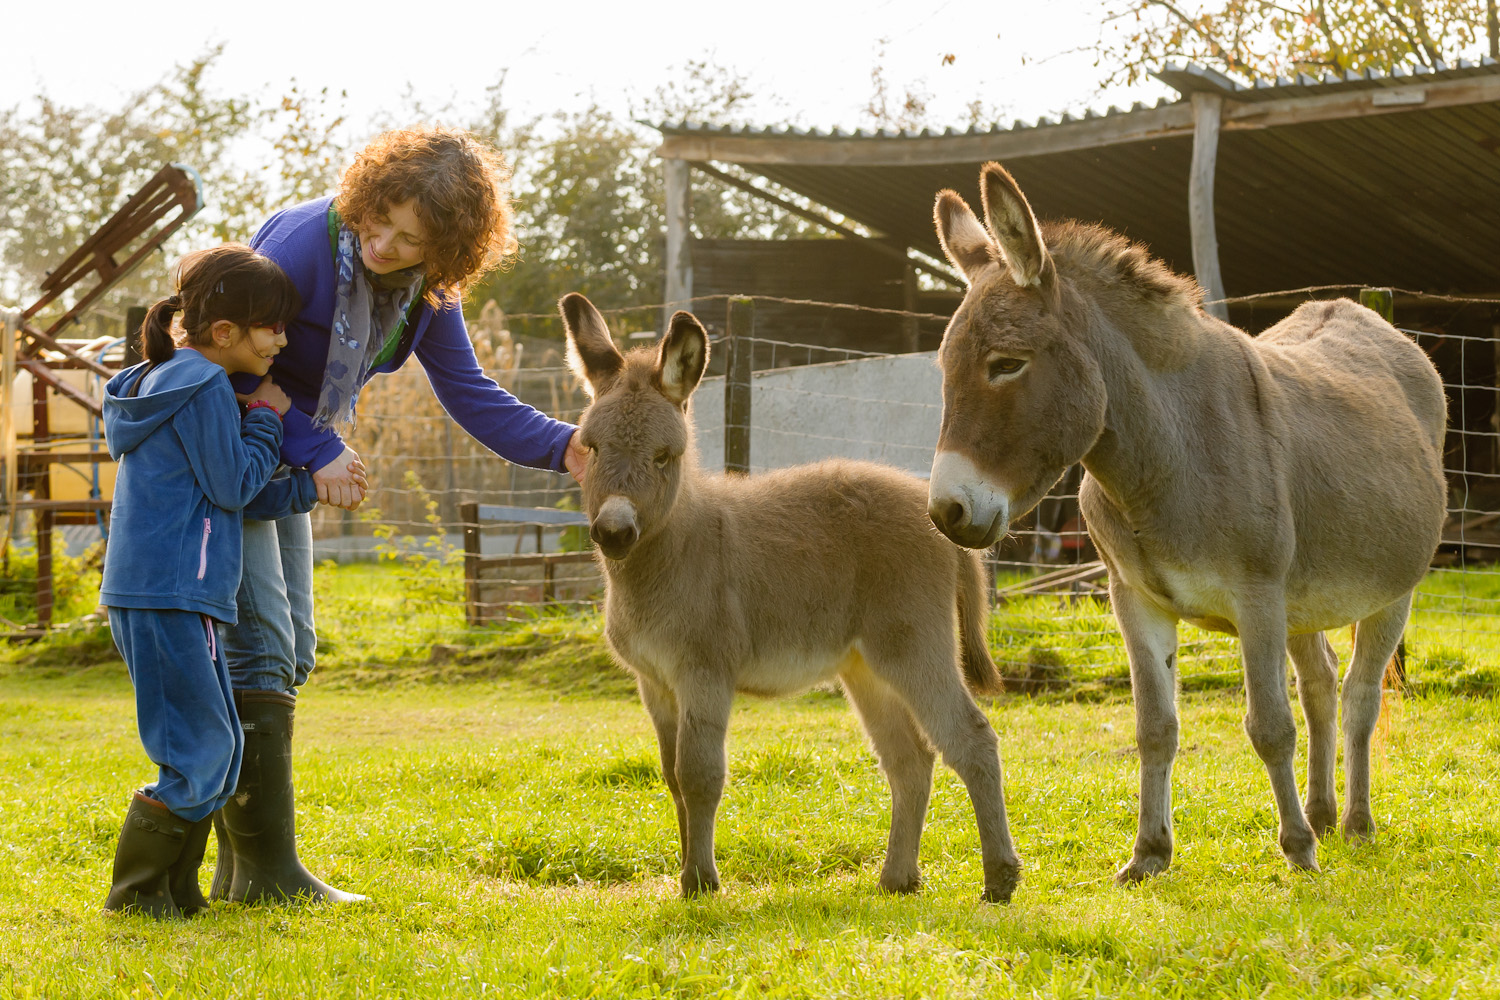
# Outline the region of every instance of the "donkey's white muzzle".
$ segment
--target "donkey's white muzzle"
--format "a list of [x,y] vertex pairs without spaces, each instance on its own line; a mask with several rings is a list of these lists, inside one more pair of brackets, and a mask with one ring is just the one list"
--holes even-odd
[[590,537],[607,558],[616,559],[624,558],[639,538],[639,523],[635,506],[630,499],[617,495],[607,497],[590,523]]
[[1005,493],[991,484],[967,457],[957,452],[941,451],[935,457],[929,484],[928,514],[934,525],[954,543],[970,548],[981,549],[988,548],[1008,529],[1009,501]]

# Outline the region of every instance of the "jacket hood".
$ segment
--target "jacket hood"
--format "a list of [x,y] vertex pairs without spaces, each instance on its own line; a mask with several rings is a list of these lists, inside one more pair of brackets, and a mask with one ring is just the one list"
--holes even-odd
[[[168,421],[199,391],[216,378],[227,378],[224,369],[192,349],[179,348],[170,360],[154,366],[148,361],[125,369],[110,379],[105,388],[103,419],[107,445],[112,457],[117,460],[124,454],[131,451],[164,423]],[[137,378],[141,383],[136,391]]]

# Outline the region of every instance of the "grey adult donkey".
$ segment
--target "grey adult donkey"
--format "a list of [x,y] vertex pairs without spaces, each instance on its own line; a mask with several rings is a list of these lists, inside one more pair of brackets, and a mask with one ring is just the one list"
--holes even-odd
[[726,774],[725,739],[734,694],[780,696],[837,676],[861,720],[892,789],[892,822],[880,886],[889,892],[913,892],[919,885],[918,847],[930,795],[935,746],[965,783],[979,824],[986,901],[1007,902],[1016,886],[1020,866],[1008,829],[995,732],[964,686],[998,690],[999,678],[984,642],[988,608],[978,558],[931,531],[924,483],[894,469],[865,463],[833,461],[742,478],[707,473],[697,466],[687,411],[708,358],[708,337],[694,316],[678,311],[658,347],[619,354],[598,311],[576,293],[561,300],[571,365],[585,379],[592,401],[581,417],[581,443],[590,451],[582,498],[606,578],[605,635],[615,657],[633,672],[658,737],[663,774],[675,803],[682,856],[681,887],[685,896],[719,888],[712,838]]
[[[1267,769],[1280,817],[1280,845],[1290,866],[1316,870],[1316,839],[1336,822],[1337,660],[1322,631],[1357,622],[1355,643],[1342,694],[1347,799],[1340,826],[1346,838],[1366,838],[1376,831],[1370,804],[1369,746],[1380,708],[1383,672],[1404,630],[1414,589],[1429,565],[1446,511],[1441,460],[1446,403],[1438,374],[1421,349],[1375,313],[1347,300],[1309,302],[1255,338],[1202,312],[1200,286],[1171,272],[1140,247],[1100,227],[1067,222],[1040,228],[1013,177],[993,162],[981,170],[984,222],[951,190],[936,198],[936,226],[945,251],[970,284],[939,349],[945,407],[930,485],[930,517],[945,534],[963,546],[988,547],[1040,499],[1072,462],[1087,470],[1079,499],[1091,535],[1109,570],[1109,594],[1130,662],[1140,758],[1139,826],[1132,859],[1116,878],[1134,882],[1168,867],[1173,851],[1170,774],[1178,745],[1176,631],[1179,620],[1240,637],[1248,707],[1244,728]],[[1296,728],[1286,689],[1285,653],[1290,653],[1309,730],[1307,797],[1299,804],[1294,767]]]

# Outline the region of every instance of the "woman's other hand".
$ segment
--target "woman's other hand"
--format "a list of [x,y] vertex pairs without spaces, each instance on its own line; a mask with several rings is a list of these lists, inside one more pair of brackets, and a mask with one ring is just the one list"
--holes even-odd
[[580,485],[585,480],[588,452],[580,443],[580,432],[575,431],[568,443],[564,459],[567,470]]
[[245,394],[236,394],[237,399],[243,404],[248,405],[255,402],[265,402],[274,407],[279,415],[285,415],[291,407],[291,401],[287,394],[274,384],[270,375],[266,375],[251,393]]
[[367,482],[363,465],[356,452],[347,446],[340,455],[312,473],[320,502],[353,511],[363,502],[367,488]]

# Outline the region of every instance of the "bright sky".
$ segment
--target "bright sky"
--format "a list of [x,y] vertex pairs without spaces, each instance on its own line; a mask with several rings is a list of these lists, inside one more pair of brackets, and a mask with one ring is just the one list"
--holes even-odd
[[215,42],[226,46],[209,86],[228,93],[281,94],[294,78],[303,89],[347,90],[348,118],[359,125],[399,110],[408,87],[427,106],[477,107],[486,87],[505,72],[505,104],[526,117],[582,108],[592,101],[623,115],[692,60],[706,60],[744,75],[757,98],[756,123],[855,127],[872,92],[871,69],[881,62],[895,99],[908,88],[928,94],[938,122],[961,124],[968,104],[977,98],[1009,120],[1168,95],[1162,84],[1100,96],[1091,48],[1099,33],[1100,0],[865,0],[758,0],[752,3],[607,3],[585,0],[530,4],[495,0],[444,0],[402,8],[371,4],[331,4],[314,0],[265,0],[144,7],[118,0],[77,0],[62,4],[15,3],[0,17],[7,49],[0,75],[0,109],[23,104],[40,90],[66,104],[118,105],[126,94],[150,85]]

